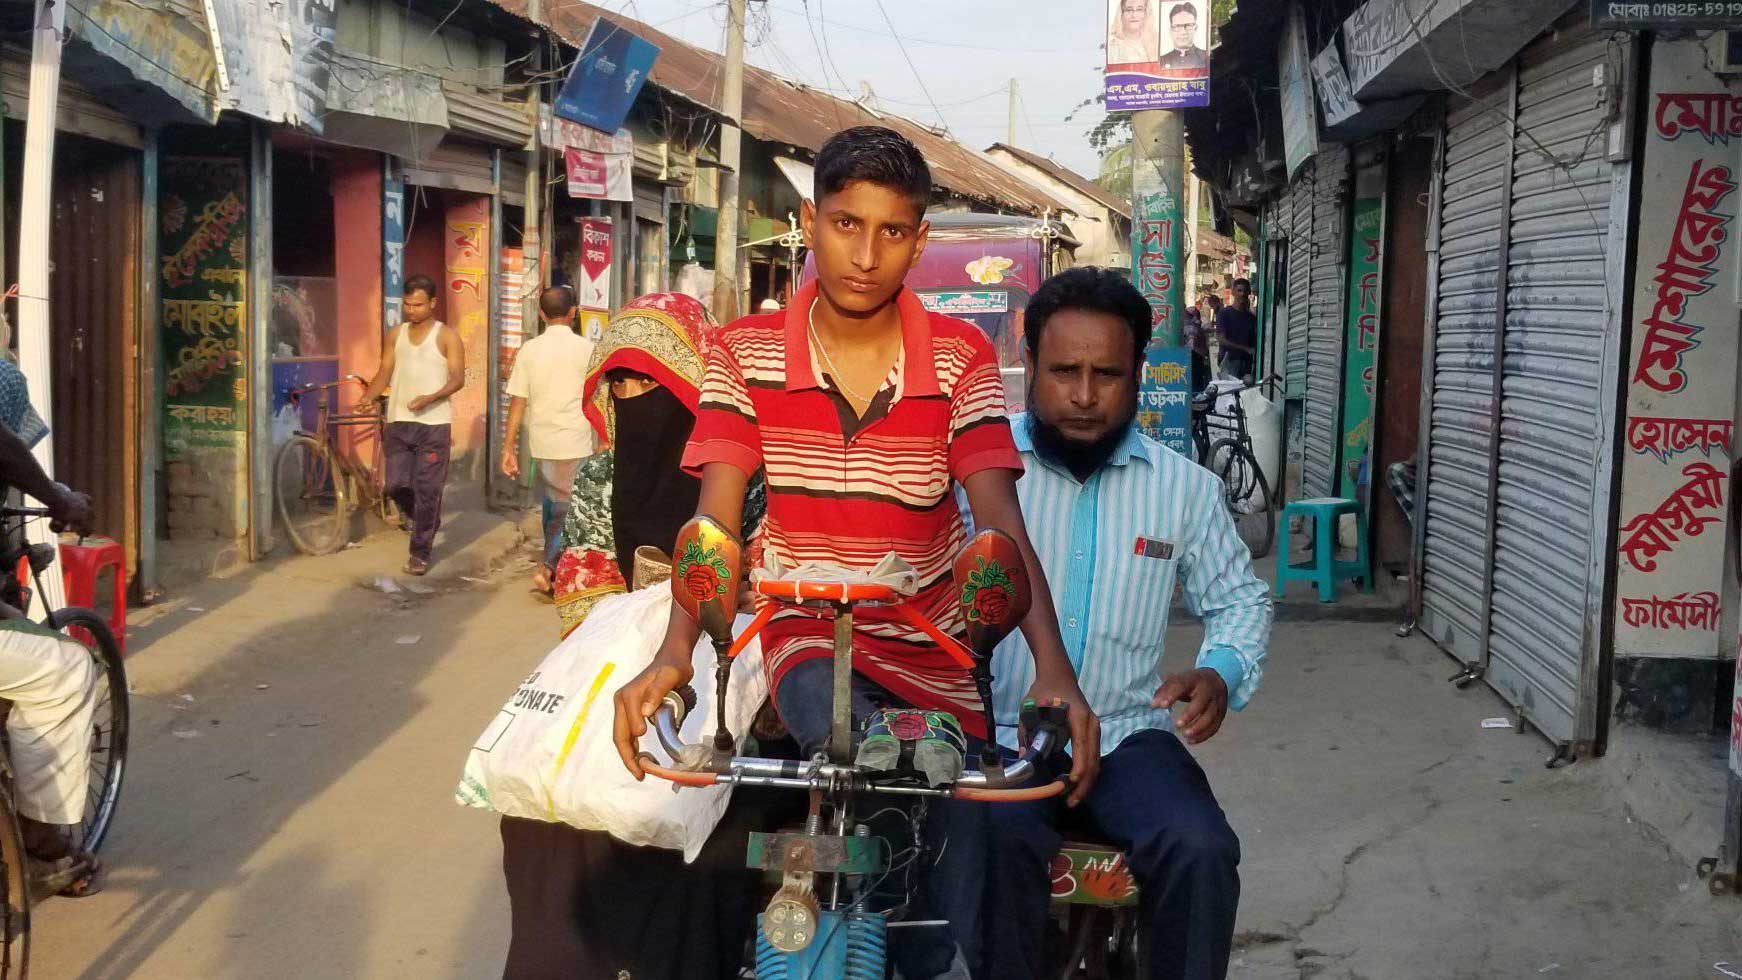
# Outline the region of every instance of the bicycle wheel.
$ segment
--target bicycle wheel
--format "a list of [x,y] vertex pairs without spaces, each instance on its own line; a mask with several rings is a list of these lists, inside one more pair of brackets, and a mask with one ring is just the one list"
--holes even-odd
[[1272,547],[1275,531],[1274,499],[1261,467],[1257,463],[1248,446],[1239,440],[1230,438],[1218,442],[1212,450],[1211,458],[1217,461],[1217,473],[1223,483],[1225,502],[1239,537],[1246,544],[1253,559],[1265,557]]
[[0,920],[0,980],[24,980],[28,972],[31,904],[28,879],[28,866],[19,819],[14,803],[9,763],[6,768],[6,779],[0,782],[0,864],[4,865],[0,878],[0,903],[4,909],[4,916]]
[[280,448],[274,466],[274,489],[280,521],[295,547],[305,554],[318,555],[331,553],[343,546],[347,538],[349,512],[344,475],[335,471],[331,449],[310,435],[297,435]]
[[89,850],[97,851],[109,833],[124,777],[130,722],[130,705],[125,671],[119,646],[104,619],[94,610],[78,607],[66,607],[51,614],[50,625],[86,646],[102,673],[102,683],[92,721],[92,740],[85,814],[81,827],[81,845]]

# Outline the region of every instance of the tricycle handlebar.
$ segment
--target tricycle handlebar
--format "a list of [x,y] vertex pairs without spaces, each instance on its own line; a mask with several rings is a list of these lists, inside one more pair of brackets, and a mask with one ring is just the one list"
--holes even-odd
[[813,790],[848,784],[865,791],[898,795],[949,797],[970,800],[1011,802],[1049,798],[1063,793],[1069,783],[1063,779],[1036,786],[1022,786],[1036,771],[1037,760],[1050,756],[1062,743],[1057,732],[1049,726],[1038,726],[1021,758],[997,773],[968,770],[949,786],[935,787],[873,783],[859,767],[818,760],[807,761],[728,756],[683,741],[679,731],[686,715],[695,707],[695,694],[686,685],[668,694],[653,718],[653,726],[663,749],[673,760],[707,758],[701,769],[671,768],[656,764],[644,753],[641,766],[647,772],[681,785],[702,786],[725,784]]

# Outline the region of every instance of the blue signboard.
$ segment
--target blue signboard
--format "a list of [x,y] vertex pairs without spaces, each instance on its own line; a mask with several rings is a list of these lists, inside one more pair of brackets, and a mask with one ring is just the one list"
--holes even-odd
[[1189,349],[1151,344],[1146,352],[1138,398],[1139,403],[1136,421],[1140,431],[1171,449],[1192,458],[1189,430],[1191,420],[1189,387],[1190,367]]
[[657,46],[600,17],[595,20],[578,57],[555,102],[554,111],[557,116],[609,133],[615,133],[622,125],[638,93],[645,82],[659,53]]

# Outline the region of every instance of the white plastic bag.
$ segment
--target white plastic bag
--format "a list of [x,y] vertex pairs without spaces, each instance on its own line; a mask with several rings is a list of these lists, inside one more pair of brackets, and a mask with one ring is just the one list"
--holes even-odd
[[[458,803],[517,817],[565,823],[584,830],[604,830],[626,843],[683,850],[687,861],[693,861],[728,806],[730,787],[683,788],[652,776],[639,784],[626,770],[612,740],[615,692],[650,663],[664,637],[672,602],[670,588],[664,584],[600,600],[583,623],[546,656],[474,743],[455,794]],[[747,731],[767,693],[759,641],[751,641],[735,660],[728,698],[727,724],[736,735]],[[714,731],[714,654],[705,637],[695,651],[697,707],[680,729],[686,742],[698,742]],[[650,730],[642,746],[664,764],[670,763]],[[740,616],[736,628],[744,629],[750,617]]]

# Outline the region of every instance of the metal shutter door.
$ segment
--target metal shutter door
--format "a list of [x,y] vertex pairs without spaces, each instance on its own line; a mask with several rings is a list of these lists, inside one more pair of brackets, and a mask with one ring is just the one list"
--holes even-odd
[[1332,145],[1321,150],[1315,163],[1307,334],[1302,477],[1302,494],[1307,497],[1333,496],[1337,486],[1336,476],[1343,361],[1346,247],[1345,234],[1349,182],[1349,153],[1342,145]]
[[1288,310],[1285,357],[1285,391],[1289,397],[1302,397],[1306,387],[1308,291],[1312,226],[1312,169],[1310,164],[1303,169],[1287,195],[1289,203],[1289,261],[1286,269]]
[[[1613,167],[1605,157],[1607,106],[1592,77],[1607,55],[1604,39],[1581,24],[1538,40],[1520,54],[1507,271],[1488,681],[1554,741],[1565,743],[1594,735],[1594,710],[1581,679],[1593,680],[1607,534],[1611,425],[1604,422],[1615,393],[1603,383],[1605,352],[1619,345],[1619,332],[1610,334],[1606,248]],[[1582,700],[1591,720],[1591,729],[1579,733]]]
[[1491,78],[1471,92],[1477,101],[1458,100],[1448,105],[1445,125],[1441,207],[1437,220],[1438,274],[1433,305],[1431,402],[1425,473],[1418,491],[1425,497],[1421,626],[1425,633],[1467,664],[1480,661],[1482,653],[1485,546],[1489,527],[1488,496],[1494,337],[1508,139],[1506,82],[1510,76]]

